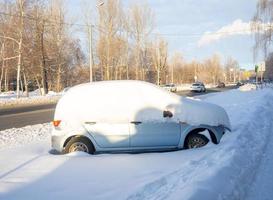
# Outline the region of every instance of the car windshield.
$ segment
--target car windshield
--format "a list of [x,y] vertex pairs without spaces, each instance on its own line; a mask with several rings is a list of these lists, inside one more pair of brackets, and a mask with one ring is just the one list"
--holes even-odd
[[193,86],[199,86],[202,85],[198,83],[194,83]]

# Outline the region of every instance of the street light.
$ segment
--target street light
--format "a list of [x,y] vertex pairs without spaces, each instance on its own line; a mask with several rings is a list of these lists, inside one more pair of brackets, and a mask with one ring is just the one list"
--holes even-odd
[[[89,59],[90,75],[90,82],[93,82],[93,57],[92,42],[92,37],[93,33],[91,32],[93,32],[92,28],[95,26],[91,24],[91,26],[89,23],[88,28],[89,44]],[[98,8],[104,5],[104,2],[102,1],[100,1],[98,5],[95,6]]]

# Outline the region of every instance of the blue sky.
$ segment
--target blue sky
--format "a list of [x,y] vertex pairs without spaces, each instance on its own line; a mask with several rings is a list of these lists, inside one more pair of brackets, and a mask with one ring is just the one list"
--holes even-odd
[[[156,25],[154,33],[160,33],[168,42],[169,51],[171,56],[175,52],[180,52],[187,61],[194,59],[203,60],[215,53],[219,54],[223,61],[226,57],[231,56],[237,60],[242,68],[253,69],[253,55],[252,50],[254,43],[253,35],[248,33],[232,34],[227,34],[226,36],[217,39],[213,38],[205,44],[200,46],[199,44],[202,37],[206,32],[212,33],[211,37],[215,37],[213,33],[220,30],[221,28],[226,27],[227,28],[222,30],[232,30],[236,32],[237,29],[241,30],[240,26],[247,25],[251,20],[255,12],[257,0],[121,0],[122,4],[127,7],[134,3],[139,4],[148,4],[154,12]],[[81,10],[80,1],[72,0],[67,0],[68,12],[73,16],[78,18],[81,14]],[[95,0],[91,0],[87,2],[95,6],[97,1]],[[233,24],[236,20],[240,22],[235,25]]]

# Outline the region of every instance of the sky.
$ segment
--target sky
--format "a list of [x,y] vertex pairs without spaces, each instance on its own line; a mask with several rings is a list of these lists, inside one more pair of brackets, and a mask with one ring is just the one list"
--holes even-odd
[[[168,43],[169,55],[171,56],[176,52],[180,52],[185,60],[190,61],[193,59],[202,60],[208,58],[215,53],[221,56],[223,61],[230,56],[237,60],[241,68],[250,69],[254,68],[253,52],[254,40],[253,35],[250,31],[250,23],[255,13],[257,0],[120,0],[126,8],[133,4],[137,4],[141,5],[148,4],[154,13],[155,17],[155,28],[153,33],[161,35]],[[77,18],[81,22],[82,4],[80,0],[67,0],[67,4],[68,12],[72,17]],[[90,0],[85,2],[92,4],[95,10],[97,0]]]

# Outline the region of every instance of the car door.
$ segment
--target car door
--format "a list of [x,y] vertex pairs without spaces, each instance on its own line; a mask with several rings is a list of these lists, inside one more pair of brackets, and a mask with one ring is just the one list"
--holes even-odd
[[148,121],[134,121],[136,122],[131,122],[130,127],[130,146],[133,147],[156,147],[173,146],[177,146],[179,142],[180,138],[180,124],[175,122],[167,121],[150,122]]
[[104,148],[128,148],[129,146],[129,124],[127,123],[116,123],[90,122],[86,121],[88,122],[85,122],[85,127],[92,136],[97,144],[101,147]]

